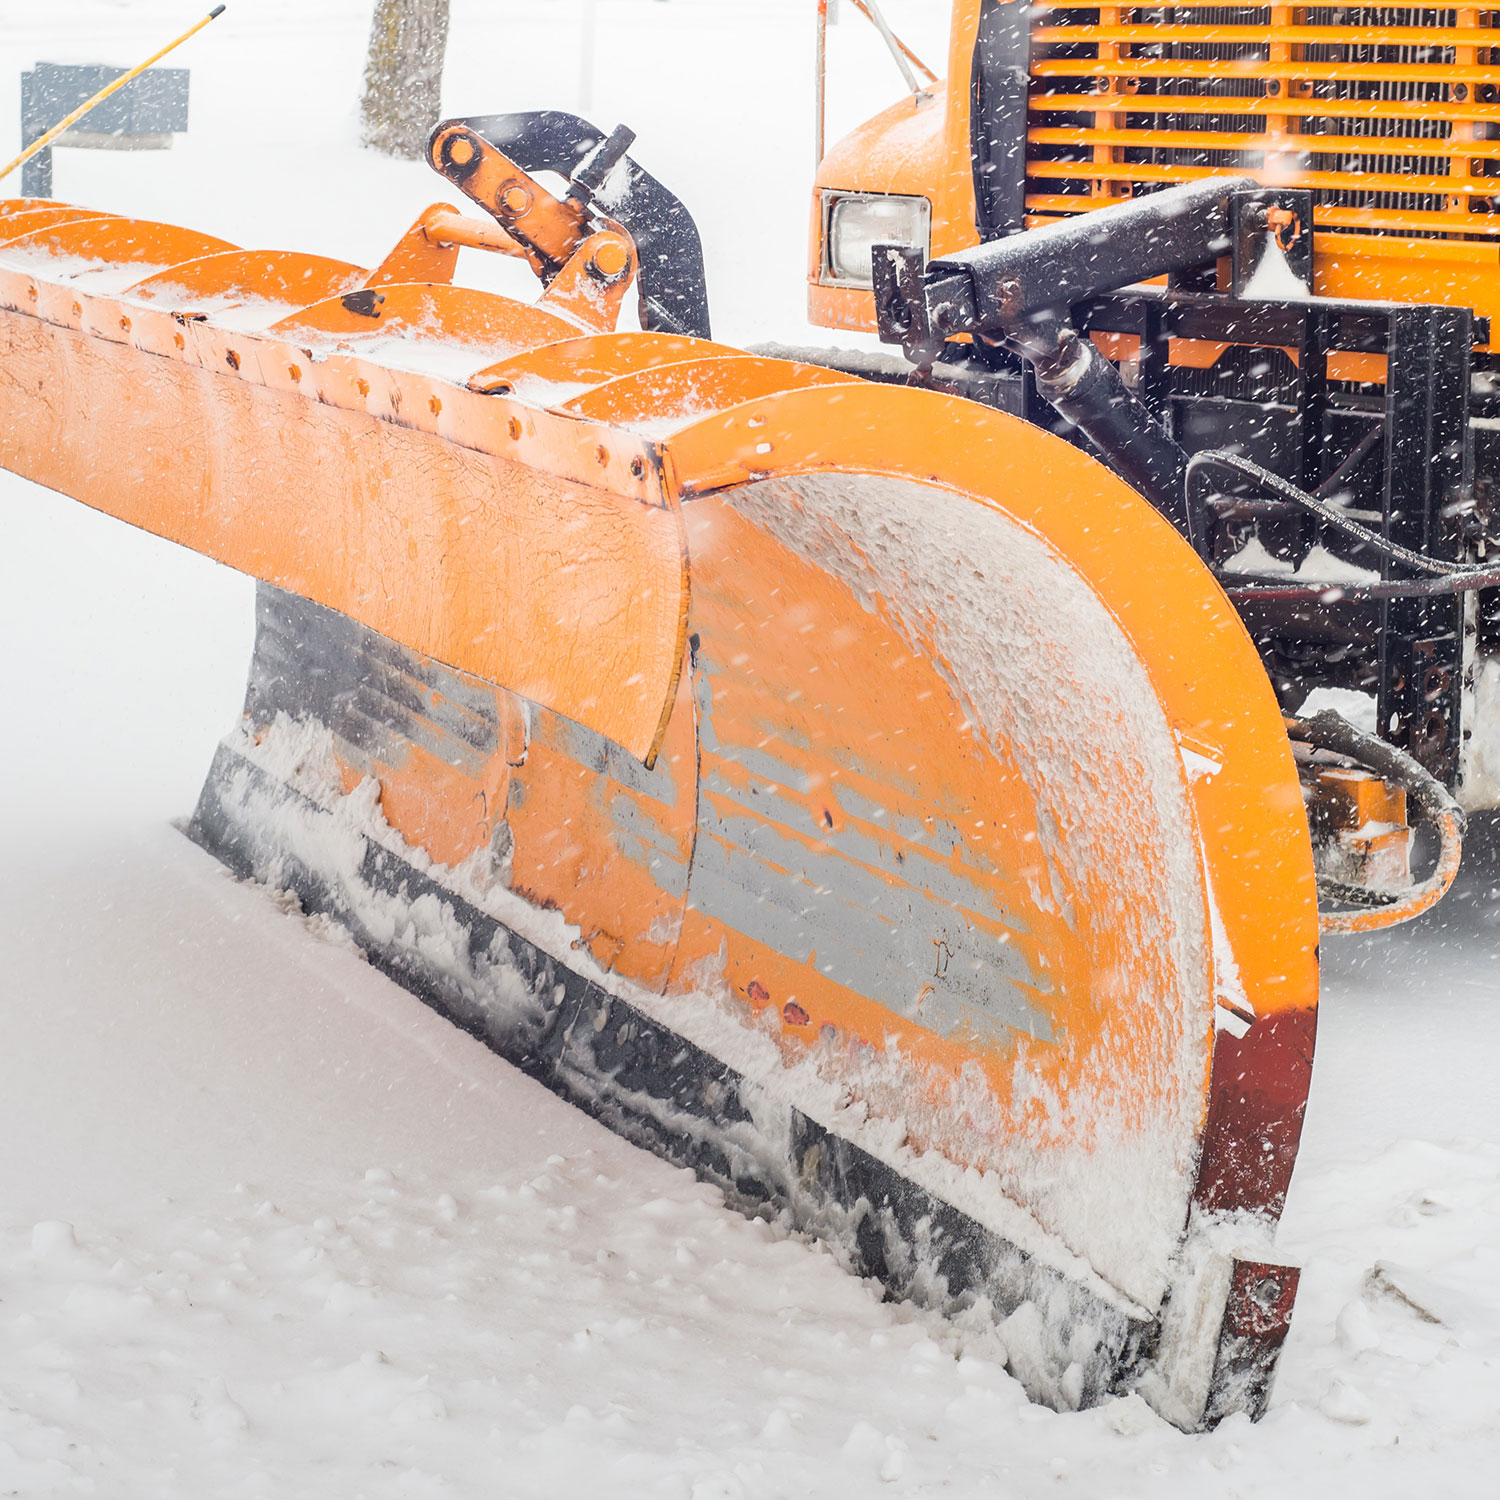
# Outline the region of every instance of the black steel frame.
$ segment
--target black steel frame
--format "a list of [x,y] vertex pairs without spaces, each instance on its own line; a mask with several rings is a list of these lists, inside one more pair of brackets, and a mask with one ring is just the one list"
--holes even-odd
[[[1080,328],[1092,333],[1127,333],[1141,339],[1137,396],[1189,454],[1230,446],[1305,488],[1318,489],[1374,422],[1385,428],[1379,460],[1351,480],[1352,510],[1386,538],[1425,555],[1461,562],[1472,542],[1473,443],[1470,437],[1470,350],[1488,341],[1488,325],[1463,308],[1330,302],[1257,303],[1215,294],[1136,288],[1088,302],[1075,311]],[[1318,602],[1248,601],[1240,606],[1284,703],[1292,709],[1316,685],[1374,688],[1380,732],[1449,785],[1457,778],[1464,662],[1464,597],[1358,600],[1331,586]],[[1292,354],[1296,372],[1277,402],[1177,390],[1168,348],[1173,338]],[[1317,521],[1261,498],[1201,541],[1207,562],[1223,562],[1234,523],[1249,507],[1257,525],[1298,562],[1320,537]],[[1373,353],[1386,358],[1386,386],[1335,383],[1328,378],[1328,355]],[[1392,577],[1390,560],[1338,542],[1346,560]],[[1035,408],[1027,414],[1047,426],[1047,414]]]
[[[997,378],[973,394],[1097,452],[1176,526],[1211,567],[1222,567],[1254,536],[1284,561],[1299,565],[1319,542],[1340,560],[1389,582],[1394,560],[1382,542],[1449,564],[1469,561],[1482,534],[1476,514],[1472,363],[1490,328],[1467,308],[1247,295],[1262,258],[1277,243],[1292,283],[1310,288],[1313,232],[1311,195],[1226,176],[1198,180],[1039,229],[999,238],[927,263],[909,246],[875,247],[874,296],[881,337],[902,346],[924,380],[961,386],[949,365],[984,357]],[[1375,692],[1379,732],[1451,787],[1458,778],[1467,603],[1461,594],[1379,598],[1362,595],[1355,575],[1297,597],[1241,597],[1238,602],[1285,708],[1295,711],[1314,686],[1344,686]],[[1353,542],[1305,506],[1242,474],[1208,497],[1188,493],[1192,455],[1230,453],[1309,494],[1318,491],[1373,535]],[[1333,368],[1329,358],[1345,354],[1383,357],[1385,371]],[[1098,336],[1124,334],[1134,340],[1127,360]],[[1173,341],[1187,341],[1209,360],[1173,359]],[[1482,597],[1477,617],[1500,616]],[[1166,286],[1141,284],[1165,273]]]
[[[1374,422],[1384,426],[1378,461],[1350,478],[1350,510],[1384,537],[1425,555],[1461,562],[1473,539],[1474,448],[1470,426],[1471,349],[1489,340],[1488,324],[1463,308],[1308,300],[1288,303],[1249,301],[1218,294],[1138,287],[1097,298],[1074,309],[1080,330],[1134,335],[1140,341],[1136,393],[1153,417],[1189,453],[1227,447],[1239,450],[1307,490],[1315,490],[1329,477]],[[1325,685],[1374,689],[1381,737],[1407,751],[1450,786],[1458,773],[1465,605],[1461,596],[1364,601],[1331,586],[1318,602],[1250,601],[1240,606],[1284,703],[1293,709],[1310,687]],[[1168,355],[1173,338],[1291,354],[1295,372],[1273,399],[1208,394],[1178,386]],[[1273,500],[1228,505],[1199,544],[1207,562],[1220,564],[1232,547],[1235,523],[1250,519],[1297,562],[1320,537],[1318,523]],[[1330,381],[1326,357],[1343,352],[1385,356],[1385,385]],[[1389,561],[1344,542],[1337,549],[1352,563],[1392,577]],[[1038,397],[1026,412],[1030,420],[1055,428],[1056,418]]]

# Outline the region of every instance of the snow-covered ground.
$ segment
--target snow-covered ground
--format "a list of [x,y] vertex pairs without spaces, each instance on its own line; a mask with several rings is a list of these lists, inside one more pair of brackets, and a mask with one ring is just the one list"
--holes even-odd
[[[168,825],[190,808],[216,738],[235,718],[251,642],[251,590],[245,581],[30,486],[0,475],[0,1142],[0,1493],[103,1496],[863,1496],[1490,1496],[1500,1484],[1500,843],[1478,841],[1460,890],[1429,920],[1385,937],[1330,944],[1314,1098],[1281,1244],[1307,1267],[1273,1408],[1263,1423],[1184,1438],[1133,1399],[1069,1417],[1027,1405],[992,1341],[879,1299],[820,1252],[725,1211],[711,1191],[618,1140],[537,1088],[256,890],[239,886]],[[193,132],[167,154],[59,153],[58,195],[226,234],[369,261],[436,195],[425,171],[358,153],[352,129],[367,4],[240,0],[180,58],[194,70]],[[719,332],[730,340],[798,336],[810,131],[810,0],[601,0],[595,115],[636,126],[641,157],[692,204],[705,230]],[[447,105],[454,113],[579,102],[576,0],[456,0]],[[0,119],[15,119],[17,72],[43,56],[130,62],[191,17],[175,4],[0,0]],[[835,96],[845,124],[883,101],[894,77],[847,8],[837,44],[869,74]],[[938,0],[889,3],[928,55],[942,53]]]

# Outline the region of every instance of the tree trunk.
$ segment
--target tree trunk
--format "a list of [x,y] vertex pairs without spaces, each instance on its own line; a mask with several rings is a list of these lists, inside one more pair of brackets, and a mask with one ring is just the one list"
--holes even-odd
[[376,0],[372,24],[361,111],[363,143],[392,155],[420,159],[428,133],[441,117],[441,81],[449,23],[449,0]]

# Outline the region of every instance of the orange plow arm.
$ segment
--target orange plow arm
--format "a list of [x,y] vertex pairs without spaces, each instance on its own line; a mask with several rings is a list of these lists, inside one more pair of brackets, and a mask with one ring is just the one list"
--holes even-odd
[[[245,725],[221,746],[192,833],[240,873],[280,881],[351,927],[371,960],[613,1128],[841,1243],[853,1264],[948,1307],[988,1303],[1009,1325],[1016,1371],[1036,1396],[1067,1407],[1138,1388],[1187,1427],[1262,1406],[1297,1284],[1267,1248],[1292,1169],[1309,1075],[1317,991],[1317,912],[1306,818],[1278,707],[1250,642],[1222,591],[1164,520],[1104,467],[1047,434],[977,405],[658,333],[599,333],[558,298],[539,308],[439,283],[373,283],[357,267],[16,202],[0,207],[0,464],[263,580]],[[354,866],[322,836],[336,814],[362,840]]]

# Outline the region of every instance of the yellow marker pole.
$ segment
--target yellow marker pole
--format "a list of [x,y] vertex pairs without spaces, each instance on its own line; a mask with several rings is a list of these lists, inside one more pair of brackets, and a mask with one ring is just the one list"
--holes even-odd
[[0,179],[4,178],[52,142],[102,101],[130,82],[223,13],[227,5],[220,4],[186,31],[137,66],[117,78],[31,144],[0,171]]

